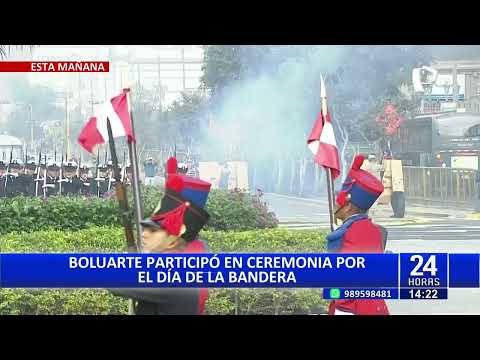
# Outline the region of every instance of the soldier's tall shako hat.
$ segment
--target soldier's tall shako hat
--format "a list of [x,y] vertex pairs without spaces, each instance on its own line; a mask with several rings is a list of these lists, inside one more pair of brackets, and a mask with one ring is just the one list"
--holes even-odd
[[47,165],[44,157],[41,157],[40,162],[40,169],[45,170]]
[[13,159],[10,164],[10,169],[13,170],[17,170],[22,168],[23,166],[23,165],[22,161],[17,159]]
[[54,161],[49,161],[51,162],[48,162],[47,168],[51,170],[59,170],[60,168],[59,164],[58,163]]
[[164,229],[171,235],[178,236],[180,235],[182,225],[186,225],[186,231],[181,237],[187,241],[191,241],[195,239],[199,232],[208,221],[210,216],[204,209],[210,190],[211,184],[196,178],[177,173],[177,160],[172,157],[167,162],[167,179],[165,187],[165,194],[161,201],[160,209],[151,217],[141,222],[142,226],[147,226]]
[[79,174],[84,175],[82,174],[86,174],[88,175],[90,171],[90,167],[86,164],[82,164],[79,168]]
[[183,163],[178,163],[178,165],[177,166],[179,171],[183,171],[184,172],[188,171],[188,165],[186,163],[182,162]]
[[31,170],[35,170],[37,168],[37,164],[34,158],[31,158],[26,162],[25,167],[26,169]]
[[354,160],[351,168],[345,180],[342,185],[342,188],[336,198],[337,204],[342,207],[345,206],[348,200],[357,207],[363,210],[367,210],[374,204],[377,199],[384,191],[384,187],[380,180],[370,173],[364,170],[360,169],[365,159],[365,155],[357,155]]
[[74,160],[70,160],[64,163],[64,170],[71,171],[76,171],[78,166],[76,162]]

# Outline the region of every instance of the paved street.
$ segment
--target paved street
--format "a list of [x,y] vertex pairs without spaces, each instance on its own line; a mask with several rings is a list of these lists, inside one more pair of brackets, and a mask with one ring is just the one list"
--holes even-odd
[[[411,206],[407,204],[406,215],[403,219],[390,218],[392,211],[388,206],[379,207],[374,216],[376,222],[386,227],[389,233],[387,249],[396,252],[436,252],[459,253],[480,253],[480,220],[467,220],[468,211],[454,210],[442,208]],[[280,226],[292,229],[303,229],[328,228],[328,203],[326,199],[305,199],[269,193],[264,195],[264,199],[280,220]],[[417,300],[388,301],[388,305],[392,314],[480,314],[480,289],[449,289],[449,299],[433,301]]]

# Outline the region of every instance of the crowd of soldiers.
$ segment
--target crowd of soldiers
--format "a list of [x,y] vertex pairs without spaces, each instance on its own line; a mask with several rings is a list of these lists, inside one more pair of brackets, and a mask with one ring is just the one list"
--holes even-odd
[[[34,158],[24,162],[17,160],[12,160],[7,163],[3,160],[0,160],[0,197],[13,197],[17,196],[38,197],[46,198],[52,196],[86,196],[101,197],[113,190],[115,186],[115,182],[112,162],[91,166],[85,164],[81,165],[72,160],[58,162],[45,160],[36,162]],[[131,184],[133,176],[131,166],[124,166],[121,170],[121,179],[127,185]]]

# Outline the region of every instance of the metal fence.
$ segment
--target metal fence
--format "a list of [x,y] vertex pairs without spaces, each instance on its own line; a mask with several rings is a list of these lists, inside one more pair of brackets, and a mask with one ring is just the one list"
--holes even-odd
[[469,169],[442,168],[428,167],[415,167],[403,166],[405,192],[407,197],[413,199],[462,203],[470,203],[474,198],[476,194],[476,189],[475,178],[477,171]]

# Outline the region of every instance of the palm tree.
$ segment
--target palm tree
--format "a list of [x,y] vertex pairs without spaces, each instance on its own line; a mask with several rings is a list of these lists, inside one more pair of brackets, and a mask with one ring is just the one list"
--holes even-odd
[[9,45],[0,45],[0,60],[6,58],[10,55],[11,48],[14,47],[20,50],[23,50],[28,47],[30,52],[35,46],[36,45],[13,45],[15,46]]

